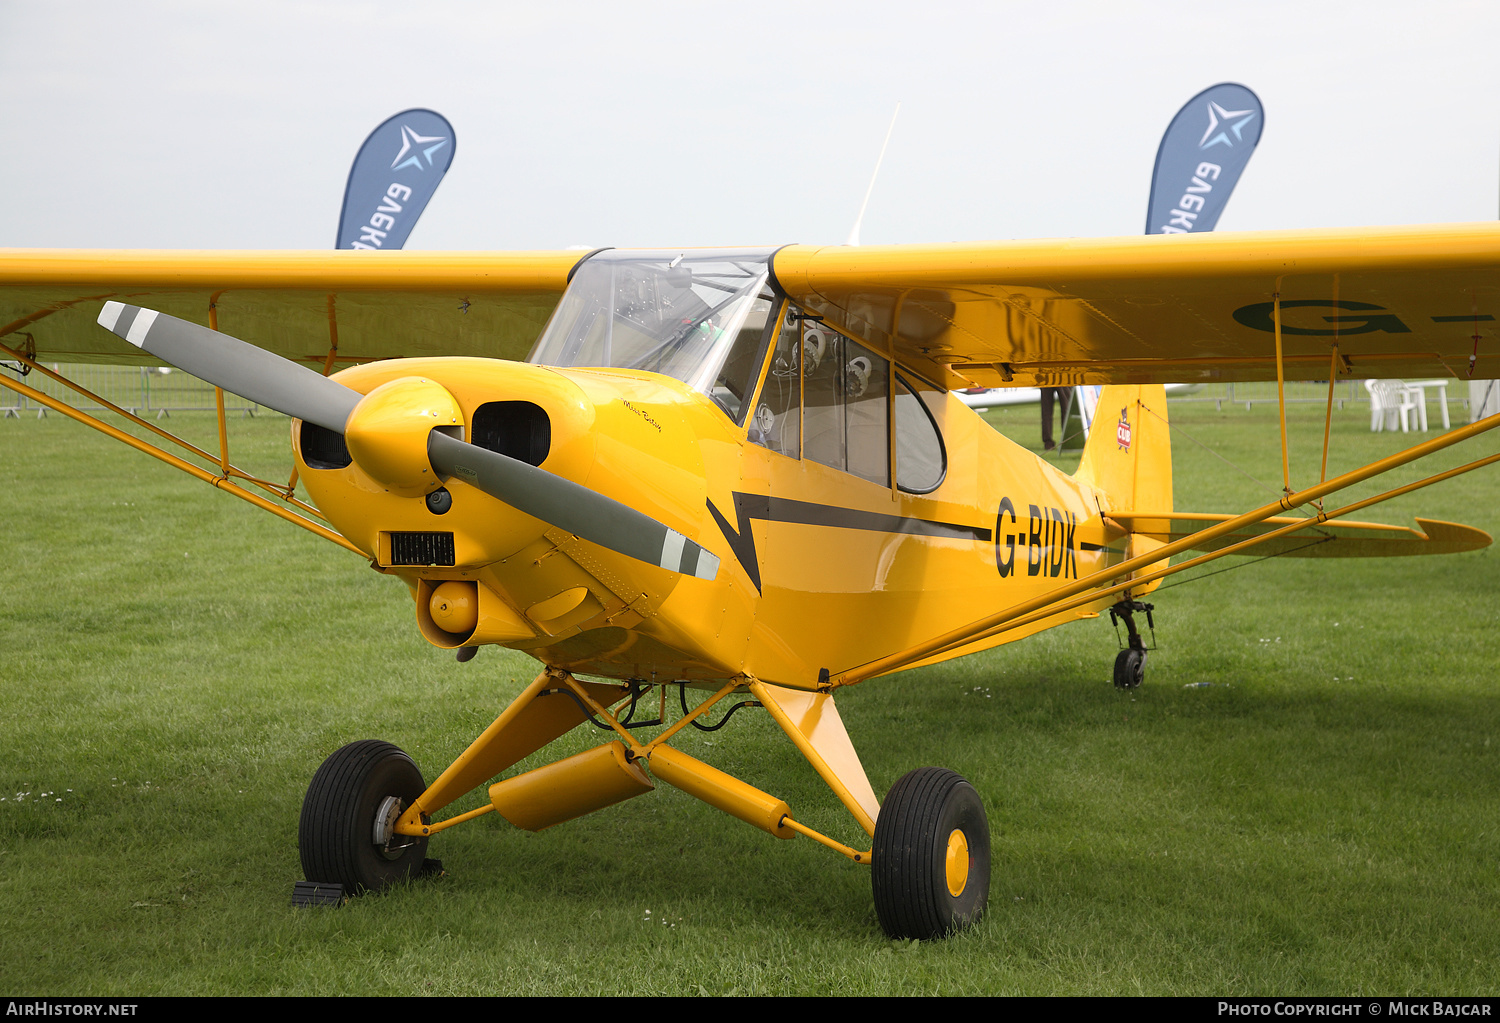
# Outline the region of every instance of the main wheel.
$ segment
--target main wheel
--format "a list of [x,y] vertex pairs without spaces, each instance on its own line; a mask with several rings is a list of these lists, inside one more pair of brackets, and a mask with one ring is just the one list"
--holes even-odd
[[1115,687],[1123,689],[1138,688],[1143,680],[1146,650],[1127,648],[1119,652],[1114,665],[1113,678]]
[[325,760],[313,777],[303,803],[299,824],[299,846],[302,869],[307,880],[343,884],[347,891],[377,890],[420,873],[429,839],[395,834],[394,825],[401,815],[426,788],[418,768],[404,752],[392,744],[376,740],[361,740],[342,747]]
[[872,887],[877,914],[885,933],[894,938],[930,939],[944,936],[975,921],[987,904],[990,876],[989,830],[983,804],[974,788],[963,777],[947,769],[928,767],[911,771],[895,783],[877,817],[872,853]]

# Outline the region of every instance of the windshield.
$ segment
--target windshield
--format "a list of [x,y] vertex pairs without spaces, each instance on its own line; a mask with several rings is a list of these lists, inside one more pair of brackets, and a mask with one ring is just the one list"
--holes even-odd
[[607,250],[581,263],[546,329],[528,357],[529,362],[560,367],[608,367],[655,372],[670,376],[713,398],[738,424],[757,379],[774,303],[768,280],[771,249],[748,250],[663,251]]

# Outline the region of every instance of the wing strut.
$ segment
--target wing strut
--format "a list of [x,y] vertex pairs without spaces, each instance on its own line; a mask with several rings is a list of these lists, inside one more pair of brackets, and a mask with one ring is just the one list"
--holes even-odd
[[[47,408],[52,409],[216,487],[304,528],[363,557],[369,557],[338,533],[312,520],[310,516],[321,517],[315,509],[283,491],[275,484],[254,477],[230,465],[223,475],[210,472],[153,444],[131,435],[34,388],[0,375],[0,384]],[[178,444],[208,462],[220,462],[214,456],[95,394],[0,343],[1,351],[118,414],[128,420]],[[298,514],[247,490],[233,482],[240,479],[255,485],[302,510],[307,514]]]
[[[1247,553],[1248,549],[1373,505],[1500,461],[1500,452],[1456,468],[1326,513],[1292,523],[1268,533],[1256,536],[1176,565],[1133,578],[1096,593],[1088,593],[1013,619],[959,643],[952,644],[938,652],[943,653],[977,640],[985,639],[1044,618],[1096,601],[1101,597],[1119,593],[1198,566],[1227,555]],[[1313,539],[1312,544],[1328,542],[1332,537]]]
[[1329,376],[1329,386],[1325,412],[1325,433],[1323,441],[1320,476],[1319,483],[1326,481],[1327,463],[1331,430],[1331,416],[1334,399],[1334,388],[1337,377],[1338,355],[1338,342],[1335,336],[1331,349]]
[[1278,403],[1284,482],[1283,492],[1289,495],[1293,492],[1290,483],[1288,444],[1286,421],[1284,382],[1285,378],[1283,360],[1281,309],[1281,284],[1284,277],[1278,277],[1273,295],[1273,318],[1274,322]]
[[[327,312],[330,340],[330,348],[323,365],[322,376],[329,377],[336,359],[338,348],[338,334],[336,312],[336,294],[330,292],[327,296]],[[299,469],[294,465],[286,488],[289,493],[295,489],[299,475]],[[217,331],[217,325],[211,322],[211,327]]]
[[1500,454],[1489,456],[1328,513],[1324,513],[1142,577],[1132,578],[1107,589],[1096,588],[1231,532],[1308,503],[1500,426],[1500,412],[1437,438],[1285,497],[1082,579],[904,650],[849,669],[830,679],[827,689],[854,684],[888,673],[1016,627],[1186,569],[1357,510],[1499,461]]

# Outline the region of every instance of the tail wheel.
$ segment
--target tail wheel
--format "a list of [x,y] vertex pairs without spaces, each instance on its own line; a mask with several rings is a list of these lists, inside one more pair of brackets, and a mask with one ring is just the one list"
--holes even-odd
[[1114,685],[1121,689],[1134,689],[1141,685],[1144,673],[1146,650],[1130,647],[1120,651],[1114,664],[1113,677]]
[[396,834],[393,827],[401,815],[426,788],[418,768],[404,752],[392,744],[376,740],[361,740],[342,747],[330,756],[315,773],[304,800],[299,823],[299,850],[304,875],[309,881],[343,884],[347,891],[377,890],[421,873],[428,839]]
[[929,767],[913,770],[895,783],[877,817],[872,853],[872,885],[876,911],[883,928],[890,937],[928,939],[941,937],[976,921],[987,903],[990,877],[990,845],[986,812],[976,791],[963,777],[947,769]]

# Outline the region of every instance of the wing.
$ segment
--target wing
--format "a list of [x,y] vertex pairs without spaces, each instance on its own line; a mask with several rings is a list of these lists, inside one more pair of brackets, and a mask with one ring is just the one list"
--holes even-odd
[[159,361],[96,325],[100,306],[109,299],[146,306],[207,326],[212,306],[219,328],[282,356],[322,367],[334,346],[338,365],[396,357],[460,355],[524,359],[565,288],[569,272],[586,254],[578,251],[473,253],[320,251],[312,252],[0,250],[0,340],[16,349],[29,348],[42,361],[159,365]]
[[1276,378],[1274,299],[1279,292],[1286,379],[1328,379],[1331,365],[1340,376],[1429,378],[1466,375],[1477,345],[1482,376],[1500,376],[1495,317],[1500,310],[1500,223],[1463,225],[882,247],[785,247],[773,259],[776,279],[791,296],[835,325],[892,352],[898,361],[946,387],[1256,380]]

